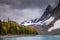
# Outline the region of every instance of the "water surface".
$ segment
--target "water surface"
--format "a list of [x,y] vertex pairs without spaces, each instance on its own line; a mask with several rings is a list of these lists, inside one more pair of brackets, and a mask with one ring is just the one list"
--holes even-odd
[[22,37],[10,38],[0,38],[0,40],[60,40],[60,35],[51,36],[45,35],[41,36],[43,35],[39,35],[35,36],[30,36]]

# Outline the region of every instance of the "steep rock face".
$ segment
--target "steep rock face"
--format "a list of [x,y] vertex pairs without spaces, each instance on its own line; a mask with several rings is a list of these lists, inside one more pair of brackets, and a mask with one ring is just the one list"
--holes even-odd
[[[40,18],[36,18],[32,20],[29,20],[31,21],[26,23],[30,23],[30,22],[33,23],[37,23],[41,21],[43,22],[50,18],[53,14],[53,8],[52,10],[51,5],[48,5],[46,8],[46,9],[43,14]],[[23,24],[27,22],[25,21],[20,24]]]
[[60,29],[53,30],[50,32],[48,32],[48,29],[52,27],[53,27],[55,22],[60,19],[60,1],[58,5],[53,11],[54,14],[52,15],[54,18],[53,22],[52,20],[51,23],[47,25],[41,30],[39,34],[49,34],[56,35],[60,34],[60,30],[59,32]]
[[[42,29],[47,31],[50,28],[53,27],[55,22],[60,19],[60,1],[57,7],[55,9],[53,17],[55,17],[55,19],[48,26],[43,29]],[[56,33],[57,32],[57,30],[54,30],[50,32],[50,34],[60,34],[60,33],[59,33],[60,31],[58,33]],[[60,29],[59,29],[60,30]]]
[[37,22],[45,20],[43,21],[45,21],[50,18],[53,14],[53,10],[55,10],[51,8],[51,5],[48,5],[44,13],[41,17],[41,18],[38,19]]
[[[44,21],[50,18],[51,16],[54,17],[54,20],[53,21],[51,21],[51,23],[48,24],[48,25],[46,25],[42,28],[42,26],[41,25],[34,25],[32,26],[32,25],[29,25],[37,30],[39,34],[60,34],[60,31],[57,31],[60,30],[60,29],[52,30],[51,32],[48,32],[48,30],[49,28],[53,27],[55,22],[60,19],[60,1],[58,5],[55,9],[51,10],[51,6],[49,4],[48,7],[46,8],[46,10],[42,16],[42,17],[40,18],[38,20],[36,19],[35,20],[31,20],[34,22],[36,21],[36,22],[39,22],[39,21],[44,20]],[[47,17],[50,14],[50,16],[49,17]],[[56,32],[58,32],[56,33]],[[37,20],[37,21],[36,20]]]

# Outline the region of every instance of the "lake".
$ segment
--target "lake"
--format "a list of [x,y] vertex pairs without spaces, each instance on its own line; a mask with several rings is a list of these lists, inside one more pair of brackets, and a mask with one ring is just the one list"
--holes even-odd
[[35,36],[30,36],[22,37],[10,38],[0,38],[0,40],[60,40],[60,35],[39,35]]

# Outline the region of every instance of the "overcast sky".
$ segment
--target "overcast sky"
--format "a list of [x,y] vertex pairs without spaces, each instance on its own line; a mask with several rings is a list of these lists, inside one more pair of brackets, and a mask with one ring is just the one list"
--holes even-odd
[[2,19],[3,21],[3,19],[7,20],[9,16],[10,20],[17,21],[15,22],[20,23],[25,20],[29,21],[29,20],[41,17],[43,13],[44,12],[46,7],[49,5],[51,5],[53,9],[54,8],[57,6],[57,5],[59,1],[60,0],[0,0],[0,19]]

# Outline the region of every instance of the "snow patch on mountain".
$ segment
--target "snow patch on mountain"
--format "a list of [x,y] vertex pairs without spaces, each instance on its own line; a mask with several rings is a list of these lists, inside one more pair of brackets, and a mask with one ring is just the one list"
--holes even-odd
[[24,24],[20,24],[26,26],[31,25],[35,25],[33,24],[40,25],[41,23],[42,22],[37,23],[29,22],[25,22]]
[[44,23],[47,25],[53,21],[54,19],[54,17],[50,17],[49,19],[43,22]]
[[52,32],[51,31],[56,29],[60,29],[60,19],[58,20],[54,23],[54,26],[48,29],[48,32]]
[[23,24],[21,25],[34,25],[32,24],[41,25],[45,25],[43,24],[47,25],[52,21],[54,20],[54,17],[50,17],[49,19],[43,22],[44,21],[40,21],[36,23],[29,21],[31,22],[26,22]]
[[51,5],[48,5],[45,10],[41,17],[33,19],[27,22],[28,21],[23,22],[22,25],[34,25],[32,24],[41,25],[48,25],[52,20],[53,22],[54,17],[52,17],[53,13],[53,9],[51,9]]

